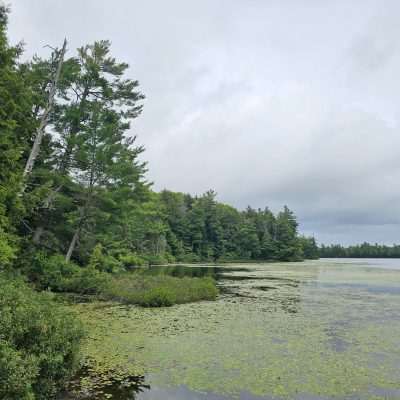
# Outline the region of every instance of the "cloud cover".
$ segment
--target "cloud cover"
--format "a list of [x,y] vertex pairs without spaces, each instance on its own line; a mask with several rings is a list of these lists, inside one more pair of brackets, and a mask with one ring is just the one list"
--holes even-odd
[[46,54],[45,44],[59,45],[67,35],[71,54],[74,48],[97,39],[111,39],[114,56],[131,64],[129,76],[139,80],[146,97],[144,112],[133,125],[132,132],[146,148],[145,158],[149,161],[149,179],[155,182],[155,189],[167,188],[178,191],[200,193],[211,188],[218,192],[220,200],[242,208],[249,204],[255,207],[270,206],[274,211],[286,204],[297,213],[304,233],[316,235],[320,242],[354,243],[365,240],[389,243],[400,241],[400,137],[399,133],[400,81],[397,77],[400,66],[399,23],[400,3],[395,0],[318,1],[314,0],[218,0],[189,1],[185,0],[132,0],[39,1],[13,0],[9,35],[14,42],[23,39],[26,43],[26,55]]

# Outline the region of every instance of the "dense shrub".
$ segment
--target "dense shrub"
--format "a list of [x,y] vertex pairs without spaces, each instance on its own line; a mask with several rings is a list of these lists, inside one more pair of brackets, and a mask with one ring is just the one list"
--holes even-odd
[[10,278],[0,273],[0,383],[0,399],[15,400],[51,399],[71,375],[76,367],[79,344],[82,337],[82,330],[80,324],[75,320],[74,316],[60,305],[52,300],[51,295],[47,293],[36,293],[20,280]]
[[166,253],[164,256],[167,262],[167,263],[172,264],[177,262],[176,258],[171,254],[170,253]]
[[105,254],[103,251],[103,248],[101,244],[97,244],[94,248],[90,258],[88,266],[98,270],[99,271],[113,273],[122,271],[123,264],[116,258],[109,254]]
[[9,241],[10,236],[5,233],[1,227],[0,228],[0,267],[7,266],[15,259],[15,254],[16,250],[10,243],[10,239]]
[[31,264],[28,268],[28,275],[31,281],[34,282],[38,289],[50,289],[56,291],[64,291],[66,285],[68,280],[78,273],[79,267],[72,263],[66,262],[64,257],[60,255],[49,256],[44,252],[37,252],[33,257]]
[[127,269],[131,269],[132,267],[143,266],[148,265],[148,262],[142,257],[134,253],[129,253],[127,254],[121,255],[120,254],[119,259],[123,266]]
[[141,256],[134,253],[130,253],[128,254],[121,255],[118,257],[124,268],[128,270],[133,268],[131,267],[154,265],[162,265],[170,263],[176,263],[176,258],[172,255],[170,253],[166,253],[162,255],[143,255]]
[[161,265],[168,264],[168,258],[161,255],[148,255],[144,257],[147,261],[149,265]]
[[28,271],[28,275],[31,281],[34,282],[38,289],[49,289],[56,292],[72,292],[82,294],[96,294],[101,292],[107,284],[108,278],[108,274],[100,271],[93,265],[86,267],[80,267],[70,262],[66,262],[64,257],[60,255],[47,256],[45,253],[39,252],[34,257],[31,266]]
[[103,292],[105,288],[109,285],[110,278],[110,274],[96,270],[97,269],[90,267],[84,267],[79,269],[78,273],[74,274],[71,278],[67,280],[64,291],[72,292],[82,294],[98,294]]
[[179,260],[180,262],[191,263],[196,263],[201,262],[201,258],[199,255],[192,253],[188,253],[183,255],[182,255],[180,259]]

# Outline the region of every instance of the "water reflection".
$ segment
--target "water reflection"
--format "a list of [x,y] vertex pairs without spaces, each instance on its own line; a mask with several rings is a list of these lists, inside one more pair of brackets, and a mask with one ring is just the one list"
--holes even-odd
[[154,266],[137,269],[137,271],[147,275],[168,275],[176,277],[204,277],[208,276],[212,277],[217,280],[222,278],[232,272],[251,272],[251,270],[247,268],[239,267],[235,267],[203,266],[197,266],[175,265],[170,266]]
[[[89,367],[83,367],[75,377],[71,381],[68,386],[68,395],[63,395],[60,400],[102,400],[110,398],[116,400],[136,400],[142,392],[150,390],[150,385],[147,384],[144,376],[132,376],[126,375],[120,371],[114,370],[109,370],[103,373],[95,372]],[[82,385],[82,382],[88,382],[89,386]]]
[[[173,388],[155,387],[150,390],[152,391],[144,392],[138,396],[137,400],[230,400],[231,397],[223,395],[207,392],[198,392],[191,390],[185,385],[181,385]],[[269,396],[259,397],[247,392],[242,392],[236,399],[243,400],[272,400],[273,398]]]

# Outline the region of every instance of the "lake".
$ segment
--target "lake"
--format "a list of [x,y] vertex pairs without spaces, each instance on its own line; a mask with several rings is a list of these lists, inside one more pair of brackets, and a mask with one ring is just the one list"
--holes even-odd
[[[289,399],[306,400],[329,399],[400,399],[400,260],[346,259],[323,259],[297,263],[241,264],[218,266],[156,267],[149,269],[148,273],[201,276],[210,274],[216,278],[221,292],[217,301],[179,305],[167,308],[143,308],[107,303],[94,303],[80,304],[75,307],[89,327],[90,335],[84,346],[84,355],[108,376],[100,386],[102,391],[88,399],[102,399],[112,395],[114,399],[164,400]],[[122,377],[115,382],[114,375]]]

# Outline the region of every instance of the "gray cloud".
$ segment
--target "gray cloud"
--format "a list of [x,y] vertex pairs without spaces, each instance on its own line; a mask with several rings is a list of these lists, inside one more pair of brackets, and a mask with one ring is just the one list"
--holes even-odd
[[14,42],[24,38],[28,57],[34,52],[45,53],[44,44],[58,45],[66,35],[72,48],[97,39],[107,38],[112,41],[115,56],[130,63],[130,75],[140,80],[142,89],[147,97],[143,114],[131,128],[147,149],[145,157],[149,162],[149,179],[154,180],[156,189],[168,188],[197,194],[213,187],[221,200],[242,208],[251,203],[255,208],[268,205],[276,211],[286,203],[298,214],[303,232],[315,234],[320,241],[353,243],[365,240],[391,243],[399,240],[400,214],[399,100],[400,80],[396,79],[400,65],[398,16],[400,4],[396,1],[365,0],[332,2],[311,0],[285,1],[238,0],[202,1],[137,1],[73,0],[68,2],[16,0],[11,3],[10,35]]

